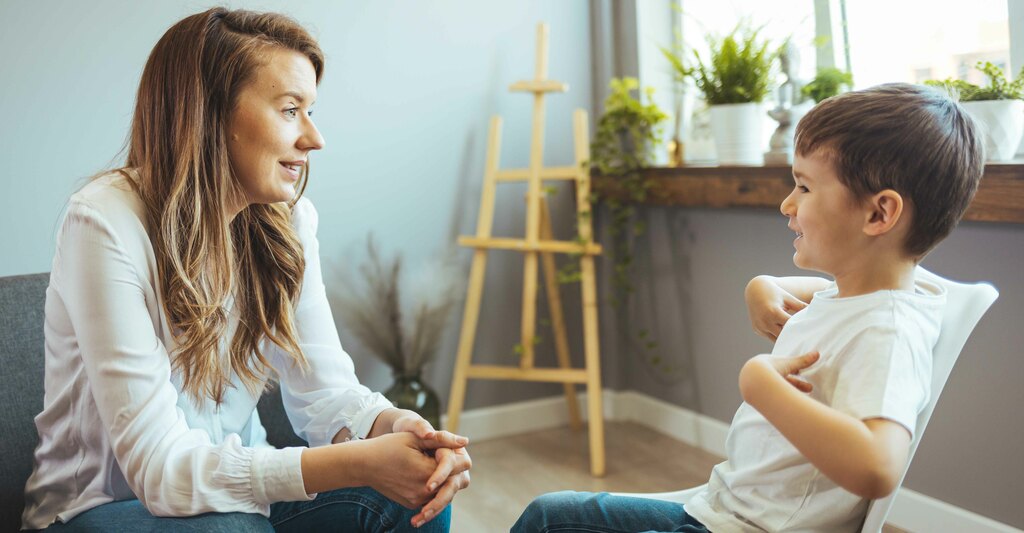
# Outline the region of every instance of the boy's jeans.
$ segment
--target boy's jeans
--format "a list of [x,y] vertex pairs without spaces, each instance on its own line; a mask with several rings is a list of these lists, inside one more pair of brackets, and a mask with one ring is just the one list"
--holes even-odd
[[511,529],[512,533],[582,532],[593,533],[632,533],[642,531],[709,533],[705,526],[687,514],[682,504],[643,498],[617,496],[606,493],[592,493],[565,491],[541,495],[531,503]]

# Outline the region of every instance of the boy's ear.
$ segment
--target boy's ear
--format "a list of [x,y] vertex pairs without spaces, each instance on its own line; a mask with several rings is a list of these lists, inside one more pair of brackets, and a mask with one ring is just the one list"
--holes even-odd
[[863,231],[870,236],[879,236],[891,231],[899,221],[903,214],[904,203],[900,194],[891,189],[886,189],[875,194],[867,200],[866,206],[867,210],[867,216]]

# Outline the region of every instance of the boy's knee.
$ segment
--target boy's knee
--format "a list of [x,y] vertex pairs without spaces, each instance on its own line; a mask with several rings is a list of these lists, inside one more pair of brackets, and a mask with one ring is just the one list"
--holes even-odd
[[526,508],[517,522],[512,528],[512,532],[531,532],[544,531],[545,527],[555,521],[561,520],[579,508],[581,503],[592,494],[572,491],[562,491],[558,492],[547,493],[537,497]]

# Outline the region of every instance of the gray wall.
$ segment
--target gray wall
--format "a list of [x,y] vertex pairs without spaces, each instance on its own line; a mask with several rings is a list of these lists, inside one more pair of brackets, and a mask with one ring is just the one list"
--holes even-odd
[[[245,7],[286,11],[315,31],[328,56],[315,117],[327,141],[327,149],[314,156],[314,175],[307,193],[320,210],[322,257],[327,267],[361,261],[366,234],[372,230],[385,251],[402,251],[409,268],[438,255],[454,254],[468,271],[468,253],[450,248],[456,235],[474,232],[488,116],[497,113],[505,117],[502,167],[525,166],[528,159],[530,98],[506,93],[507,84],[533,75],[534,23],[543,20],[551,24],[551,77],[570,83],[571,92],[548,98],[547,165],[571,162],[570,112],[579,107],[593,111],[592,94],[604,94],[591,83],[590,3],[582,2],[323,2],[250,2]],[[0,208],[0,276],[48,270],[60,208],[85,177],[109,165],[125,139],[138,78],[149,50],[166,28],[180,17],[207,7],[200,3],[70,2],[0,2],[0,99],[8,106],[0,130],[0,157],[5,163]],[[602,308],[604,378],[610,389],[636,389],[728,422],[740,401],[735,378],[744,359],[771,347],[750,331],[742,301],[742,286],[756,273],[792,274],[790,235],[781,216],[768,211],[654,210],[647,251],[638,256],[641,301],[622,311]],[[1017,454],[1024,444],[1024,419],[1017,411],[1024,403],[1021,312],[1024,307],[1024,282],[1018,274],[1024,259],[1024,227],[966,223],[925,262],[936,271],[952,278],[992,280],[1003,295],[979,327],[956,368],[906,482],[915,490],[1023,528],[1024,517],[1015,483],[1024,477],[1024,463]],[[514,361],[511,348],[518,340],[522,268],[519,254],[495,253],[490,261],[477,344],[480,362]],[[467,407],[479,407],[560,393],[556,385],[474,381],[469,387]],[[503,186],[494,233],[518,235],[523,228],[522,188]],[[453,318],[443,353],[429,371],[429,380],[446,397],[461,310]],[[391,383],[387,371],[342,333],[363,380],[376,389]],[[554,199],[557,232],[569,235],[571,198],[563,190]],[[638,350],[633,335],[638,328],[651,328],[662,364],[651,364],[649,351]],[[579,331],[578,290],[563,286],[570,331]],[[549,334],[542,331],[541,353],[551,353]],[[579,338],[573,337],[573,351],[579,359]]]
[[[618,353],[619,363],[631,369],[624,386],[691,408],[728,423],[741,401],[736,382],[740,366],[753,354],[770,351],[771,343],[755,335],[748,324],[742,293],[748,279],[759,273],[786,275],[800,273],[792,264],[792,235],[780,213],[768,210],[657,209],[646,212],[652,224],[650,235],[641,244],[639,257],[648,263],[635,278],[662,289],[632,313],[632,320],[656,331],[660,342],[680,348],[667,354],[677,368],[694,368],[692,375],[675,376],[643,362],[640,350],[625,350]],[[988,280],[1000,290],[1000,297],[977,327],[952,373],[909,472],[905,487],[1020,528],[1024,527],[1024,510],[1021,506],[1020,480],[1024,478],[1024,418],[1019,411],[1024,404],[1024,355],[1020,346],[1024,346],[1024,284],[1020,265],[1024,263],[1024,226],[965,222],[925,260],[924,266],[948,278],[969,281]]]

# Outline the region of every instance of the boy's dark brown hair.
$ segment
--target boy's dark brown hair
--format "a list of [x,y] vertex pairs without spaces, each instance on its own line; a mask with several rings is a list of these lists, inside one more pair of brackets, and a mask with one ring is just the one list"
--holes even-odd
[[893,83],[838,95],[819,103],[799,123],[796,130],[795,150],[800,156],[822,153],[832,164],[840,179],[853,193],[856,198],[863,198],[886,189],[896,190],[910,206],[911,226],[904,245],[907,253],[919,260],[952,231],[969,205],[977,189],[984,167],[984,144],[976,124],[956,101],[939,89],[909,84]]

